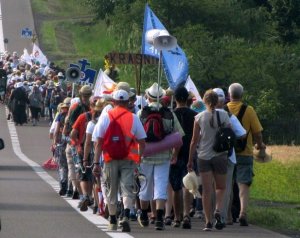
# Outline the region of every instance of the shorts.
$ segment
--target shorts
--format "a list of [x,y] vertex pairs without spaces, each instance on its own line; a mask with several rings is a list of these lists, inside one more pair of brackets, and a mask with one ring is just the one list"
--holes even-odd
[[84,173],[81,169],[78,170],[79,178],[80,181],[92,182],[93,180],[92,169],[90,168],[85,168],[85,169]]
[[112,204],[116,205],[118,202],[118,193],[120,187],[121,191],[122,197],[128,197],[132,199],[136,198],[135,197],[134,190],[135,183],[134,172],[137,166],[133,161],[129,160],[113,160],[108,163],[104,163],[103,174],[103,180],[107,187],[107,200],[108,204]]
[[251,156],[241,156],[237,155],[236,157],[237,161],[236,168],[236,179],[237,183],[245,184],[249,186],[252,184],[254,174],[253,171],[253,157]]
[[228,159],[227,152],[226,154],[222,154],[214,157],[209,160],[205,160],[201,159],[198,160],[198,164],[199,172],[202,173],[212,171],[217,174],[223,175],[227,173],[227,167]]
[[[78,169],[79,179],[81,181],[92,182],[93,180],[92,168],[84,168],[84,171],[81,170],[83,169]],[[92,162],[92,160],[91,155],[88,159],[88,164],[91,164]],[[82,162],[82,157],[81,160]]]
[[173,191],[177,191],[181,190],[183,186],[183,181],[182,183],[183,178],[187,173],[187,165],[186,161],[179,159],[178,159],[176,164],[172,165],[170,165],[169,180],[170,183],[172,187]]

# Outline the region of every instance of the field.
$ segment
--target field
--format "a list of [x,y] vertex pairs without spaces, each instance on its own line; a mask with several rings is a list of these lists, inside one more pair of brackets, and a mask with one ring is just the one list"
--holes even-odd
[[80,59],[84,58],[91,62],[91,68],[98,70],[99,68],[103,68],[104,56],[109,52],[113,50],[114,44],[114,39],[109,34],[106,25],[102,22],[93,24],[92,17],[85,8],[80,5],[80,1],[76,0],[70,0],[66,1],[58,0],[49,1],[41,0],[32,0],[32,5],[35,21],[37,28],[37,33],[39,40],[39,44],[42,50],[49,59],[62,67],[66,69],[70,63],[77,63]]
[[251,205],[249,209],[249,216],[250,222],[273,230],[282,232],[286,234],[293,235],[293,237],[299,237],[300,231],[300,146],[270,146],[273,159],[271,162],[262,164],[260,163],[255,163],[254,168],[255,177],[253,185],[251,189]]

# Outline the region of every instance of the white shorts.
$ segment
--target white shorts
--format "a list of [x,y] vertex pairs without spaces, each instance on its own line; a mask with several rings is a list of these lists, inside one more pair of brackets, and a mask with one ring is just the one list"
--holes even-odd
[[170,163],[171,162],[167,161],[161,164],[154,164],[156,165],[151,164],[141,163],[140,168],[141,166],[141,173],[143,173],[147,179],[145,181],[141,182],[141,189],[139,195],[140,200],[147,201],[160,199],[165,200],[167,200],[168,196],[167,195],[167,189],[169,181],[169,177]]

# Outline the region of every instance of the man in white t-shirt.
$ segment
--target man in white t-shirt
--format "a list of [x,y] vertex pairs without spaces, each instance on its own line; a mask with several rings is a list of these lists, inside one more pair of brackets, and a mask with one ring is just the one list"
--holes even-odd
[[[134,171],[140,162],[140,158],[144,150],[146,134],[142,124],[137,116],[128,111],[129,94],[124,90],[120,89],[113,93],[113,98],[115,107],[111,110],[101,115],[94,129],[93,136],[96,140],[95,144],[94,167],[93,171],[95,175],[100,173],[101,169],[99,163],[100,156],[102,152],[104,161],[103,172],[103,177],[107,186],[107,203],[110,217],[109,230],[117,230],[117,217],[116,217],[118,197],[118,189],[120,186],[123,199],[124,211],[124,216],[121,222],[123,232],[130,232],[131,230],[129,223],[130,208],[132,207],[132,199],[136,198],[133,192],[134,180]],[[120,152],[123,152],[124,150],[120,150],[125,147],[125,153],[127,155],[116,155]],[[118,132],[114,129],[118,125]]]

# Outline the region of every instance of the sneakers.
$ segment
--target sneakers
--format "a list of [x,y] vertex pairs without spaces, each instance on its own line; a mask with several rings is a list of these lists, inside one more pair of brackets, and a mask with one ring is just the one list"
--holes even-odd
[[212,231],[212,224],[210,222],[206,224],[204,229],[202,230],[205,231]]
[[150,224],[155,224],[156,218],[157,217],[150,217]]
[[67,190],[66,195],[68,197],[72,197],[73,193],[73,191],[71,190]]
[[191,208],[189,212],[189,216],[192,217],[193,217],[195,213],[195,209],[193,208]]
[[115,224],[109,223],[108,226],[108,230],[111,231],[116,231],[117,229],[117,224]]
[[204,218],[203,213],[203,211],[199,210],[198,209],[195,213],[194,218],[203,219]]
[[76,190],[73,192],[72,199],[76,200],[79,199],[79,192]]
[[134,212],[130,212],[130,216],[129,216],[131,221],[136,221],[137,219],[137,217],[135,213]]
[[191,229],[191,222],[190,218],[186,215],[183,219],[182,224],[182,228],[185,229]]
[[122,232],[130,232],[131,230],[129,223],[129,221],[127,217],[123,217],[123,218],[120,223],[119,225],[123,228],[122,229],[121,228]]
[[62,188],[59,190],[59,195],[61,196],[65,196],[67,192],[67,190]]
[[240,226],[248,226],[248,224],[246,214],[242,214],[239,216],[239,220]]
[[158,230],[164,230],[165,229],[165,225],[163,221],[162,220],[160,221],[161,220],[156,220],[155,223],[155,229]]
[[138,219],[137,219],[141,227],[145,227],[149,226],[149,220],[147,216],[145,219],[141,217],[143,216],[141,215],[142,214],[138,215]]
[[215,227],[217,230],[222,230],[224,226],[224,222],[223,224],[221,216],[219,212],[215,212],[215,213],[214,215],[216,220]]
[[96,214],[98,210],[98,206],[96,204],[93,208],[93,214]]
[[89,199],[90,198],[87,197],[83,198],[83,199],[80,204],[80,211],[87,211],[88,210],[88,206],[90,203]]
[[165,224],[166,226],[170,226],[172,224],[172,220],[170,216],[166,216],[168,217],[165,217]]

